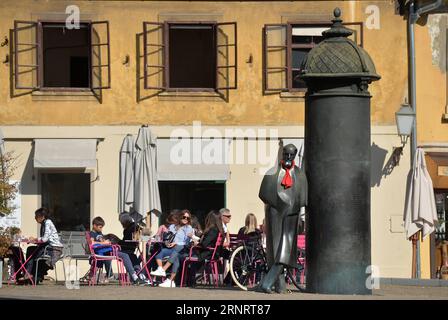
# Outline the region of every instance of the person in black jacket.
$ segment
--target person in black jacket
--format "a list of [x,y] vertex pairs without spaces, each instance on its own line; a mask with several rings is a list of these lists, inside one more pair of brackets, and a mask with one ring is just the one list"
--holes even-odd
[[[223,242],[225,238],[225,231],[224,233],[221,217],[218,211],[212,210],[207,215],[205,221],[205,228],[203,234],[200,239],[199,243],[194,241],[195,249],[198,259],[199,263],[195,263],[188,266],[192,269],[188,272],[189,277],[188,282],[189,286],[195,286],[195,276],[197,272],[198,268],[202,268],[205,261],[211,258],[213,254],[213,249],[208,248],[214,248],[218,239],[219,234],[221,234],[221,242],[218,248],[215,256],[216,258],[221,255]],[[182,259],[186,258],[190,252],[185,251],[182,257]]]
[[257,227],[257,221],[256,217],[253,213],[249,213],[246,217],[245,222],[245,226],[241,228],[240,229],[238,233],[237,238],[239,240],[243,240],[252,242],[255,241],[261,241],[261,232]]
[[[199,243],[200,251],[198,257],[200,262],[211,258],[213,251],[206,248],[211,248],[215,247],[216,242],[220,233],[222,241],[224,241],[225,235],[222,224],[221,218],[218,212],[214,211],[210,211],[206,218],[206,227]],[[222,250],[222,242],[216,253],[219,256]]]
[[140,268],[140,264],[141,260],[136,256],[135,252],[137,248],[138,244],[137,242],[129,242],[125,240],[134,240],[133,236],[139,229],[138,225],[130,215],[123,215],[119,218],[123,228],[123,239],[119,243],[121,249],[120,251],[129,255],[135,270],[138,271]]

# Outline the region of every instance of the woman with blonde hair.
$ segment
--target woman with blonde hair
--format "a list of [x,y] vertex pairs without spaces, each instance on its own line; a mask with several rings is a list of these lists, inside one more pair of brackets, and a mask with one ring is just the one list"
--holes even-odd
[[261,233],[261,232],[257,227],[257,221],[256,217],[253,213],[249,213],[246,217],[245,222],[245,226],[241,228],[240,229],[238,233],[238,239],[241,240],[256,240],[260,239]]

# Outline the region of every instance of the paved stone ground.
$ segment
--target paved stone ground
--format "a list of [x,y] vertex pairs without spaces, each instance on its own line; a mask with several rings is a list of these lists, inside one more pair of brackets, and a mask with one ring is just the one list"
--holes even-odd
[[429,287],[386,285],[382,285],[380,289],[374,290],[372,296],[361,296],[351,295],[347,296],[335,295],[325,295],[302,293],[294,290],[290,293],[281,295],[275,294],[266,294],[254,292],[247,292],[234,288],[208,288],[204,287],[194,288],[173,288],[139,287],[131,286],[123,287],[113,284],[103,285],[92,287],[81,285],[80,290],[69,290],[62,284],[56,284],[48,282],[36,287],[28,286],[19,286],[3,284],[3,286],[0,290],[0,299],[33,299],[40,300],[50,299],[61,300],[86,300],[115,299],[126,300],[130,299],[149,300],[167,300],[171,299],[182,300],[273,300],[318,300],[322,299],[339,300],[353,299],[358,300],[383,300],[398,299],[402,300],[415,299],[448,299],[448,287]]

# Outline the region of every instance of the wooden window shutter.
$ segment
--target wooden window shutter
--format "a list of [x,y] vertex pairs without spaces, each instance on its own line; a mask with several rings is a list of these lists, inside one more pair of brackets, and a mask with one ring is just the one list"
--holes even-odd
[[224,22],[215,24],[216,36],[216,91],[223,90],[237,89],[237,22]]
[[38,34],[38,23],[31,21],[14,21],[14,28],[11,33],[14,39],[13,39],[11,47],[13,47],[11,52],[13,61],[10,65],[13,76],[14,86],[15,89],[32,89],[29,92],[39,89],[39,74],[41,66],[39,64],[39,56],[40,46]]
[[144,22],[143,25],[144,73],[144,89],[152,89],[161,91],[165,90],[167,86],[166,71],[167,68],[166,63],[167,45],[165,39],[166,35],[166,24],[155,22]]
[[110,44],[109,21],[96,21],[91,23],[91,77],[90,81],[91,89],[94,94],[101,103],[102,101],[102,89],[111,89],[111,78],[110,55]]
[[288,42],[289,44],[287,24],[266,24],[263,29],[263,94],[276,93],[288,90],[287,86],[288,80]]

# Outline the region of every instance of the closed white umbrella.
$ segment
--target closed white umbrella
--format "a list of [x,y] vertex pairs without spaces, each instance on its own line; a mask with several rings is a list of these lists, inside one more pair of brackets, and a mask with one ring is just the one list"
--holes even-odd
[[119,213],[125,212],[130,212],[134,202],[134,158],[135,154],[134,139],[132,135],[128,134],[124,139],[120,152],[120,165],[119,188],[119,201],[118,205]]
[[424,156],[424,152],[421,148],[417,148],[414,160],[411,177],[408,181],[405,212],[404,218],[406,234],[406,237],[409,238],[420,230],[422,230],[423,238],[435,231],[435,224],[437,221],[437,214],[433,186],[431,178],[427,170],[426,164]]
[[[148,127],[144,126],[139,130],[135,145],[136,152],[135,150],[134,168],[135,172],[134,179],[134,210],[145,217],[149,212],[155,209],[161,212],[161,206],[156,167],[156,143],[157,137],[153,135]],[[154,213],[151,213],[150,221],[151,227],[156,225],[155,222],[156,217]]]
[[435,231],[435,224],[437,221],[437,216],[434,193],[432,181],[430,176],[427,170],[426,163],[424,156],[424,152],[421,148],[417,148],[414,159],[413,167],[410,172],[408,179],[404,218],[404,222],[407,240],[412,237],[413,245],[413,276],[420,279],[420,244],[418,237],[414,237],[421,229],[423,238]]

